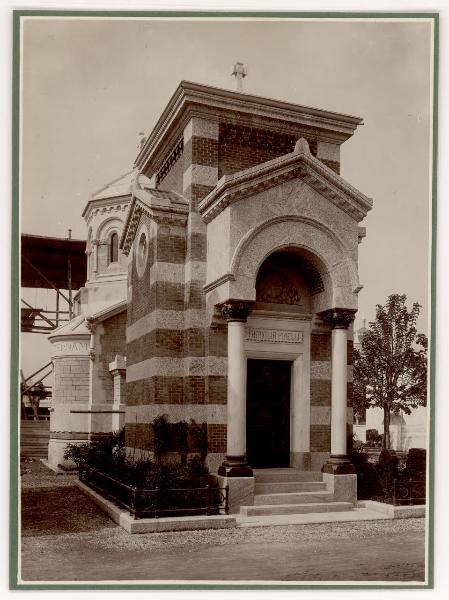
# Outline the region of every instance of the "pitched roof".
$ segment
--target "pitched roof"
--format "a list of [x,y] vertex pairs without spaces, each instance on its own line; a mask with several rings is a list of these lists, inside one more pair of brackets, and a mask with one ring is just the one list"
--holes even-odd
[[90,200],[97,200],[116,197],[124,196],[130,194],[134,183],[137,177],[141,186],[150,185],[150,181],[147,177],[132,170],[122,175],[106,184],[101,188],[92,194]]

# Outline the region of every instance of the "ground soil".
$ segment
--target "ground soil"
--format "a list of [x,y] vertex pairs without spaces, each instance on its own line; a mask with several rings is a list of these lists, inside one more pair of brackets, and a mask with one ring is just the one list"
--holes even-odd
[[57,476],[33,460],[22,477],[22,544],[21,551],[22,579],[29,582],[108,581],[214,581],[355,582],[423,582],[425,575],[425,534],[424,519],[389,520],[325,524],[131,535],[116,525],[74,486],[73,476]]

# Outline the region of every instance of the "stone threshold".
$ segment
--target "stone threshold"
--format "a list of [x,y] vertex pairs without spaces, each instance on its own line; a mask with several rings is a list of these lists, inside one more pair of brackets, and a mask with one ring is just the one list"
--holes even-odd
[[365,500],[363,501],[358,501],[357,507],[367,509],[382,514],[384,519],[422,518],[426,516],[426,505],[401,505],[397,506],[390,504],[369,500]]
[[373,510],[362,508],[355,508],[348,511],[313,513],[294,514],[286,515],[278,515],[243,517],[237,514],[237,528],[258,527],[317,524],[347,522],[353,522],[383,520],[388,520],[392,518]]
[[117,506],[112,502],[106,499],[83,483],[77,480],[75,485],[85,494],[116,523],[131,534],[149,533],[171,531],[179,531],[209,529],[215,529],[232,528],[236,526],[236,520],[235,516],[225,515],[217,515],[205,516],[199,515],[183,517],[170,517],[134,519],[127,511]]
[[291,525],[328,523],[369,521],[414,518],[422,518],[426,516],[426,505],[412,506],[396,506],[373,501],[359,501],[354,509],[349,511],[295,514],[285,515],[251,516],[237,515],[237,528]]

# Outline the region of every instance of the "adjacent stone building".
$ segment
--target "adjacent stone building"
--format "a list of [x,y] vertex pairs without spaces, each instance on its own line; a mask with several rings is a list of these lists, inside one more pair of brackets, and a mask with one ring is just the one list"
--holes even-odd
[[50,420],[49,464],[55,467],[67,464],[64,460],[64,451],[68,443],[80,443],[100,437],[122,427],[124,423],[126,351],[127,259],[119,247],[119,242],[131,198],[131,187],[137,173],[130,172],[112,182],[91,196],[83,213],[87,228],[87,282],[75,297],[75,318],[50,334],[54,375]]
[[[365,233],[360,225],[373,203],[340,176],[340,146],[351,137],[362,122],[361,118],[182,81],[136,157],[135,170],[120,194],[117,182],[90,201],[84,214],[88,227],[89,280],[80,294],[80,335],[91,347],[83,359],[89,393],[81,400],[87,411],[82,431],[89,437],[108,427],[93,425],[95,405],[123,412],[127,448],[153,451],[152,421],[163,413],[173,422],[192,419],[207,423],[209,445],[208,462],[211,470],[227,478],[252,478],[252,468],[295,467],[304,470],[322,470],[330,474],[352,472],[346,457],[348,433],[352,426],[352,322],[357,309],[357,295],[361,288],[358,277],[358,245]],[[111,382],[126,358],[126,383],[118,403]],[[108,260],[112,231],[120,231],[119,262],[114,268]],[[126,332],[117,333],[116,344],[105,341],[110,325],[123,328],[126,311]],[[51,336],[54,343],[67,333],[59,330]],[[124,223],[104,220],[105,214]],[[114,285],[120,292],[112,303]],[[127,288],[123,270],[127,261]],[[117,361],[112,372],[108,361]],[[100,306],[107,296],[108,307]]]

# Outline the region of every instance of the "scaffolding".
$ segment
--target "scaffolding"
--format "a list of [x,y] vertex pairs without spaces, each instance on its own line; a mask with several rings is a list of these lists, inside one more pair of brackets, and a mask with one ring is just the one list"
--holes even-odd
[[[87,273],[86,241],[72,239],[70,228],[66,239],[26,234],[21,234],[21,289],[45,289],[54,291],[54,304],[51,308],[38,306],[33,306],[21,296],[21,332],[28,333],[48,334],[74,317],[74,302],[73,293],[85,284]],[[26,378],[21,371],[21,418],[37,420],[48,418],[46,404],[51,396],[52,388],[43,382],[53,373],[53,364],[49,362]]]
[[24,234],[21,237],[21,287],[46,289],[55,291],[54,304],[52,309],[35,306],[21,298],[21,331],[34,333],[47,334],[64,323],[72,319],[74,314],[73,292],[83,286],[86,280],[87,269],[86,244],[85,240],[76,240],[71,238],[71,229],[67,239]]

